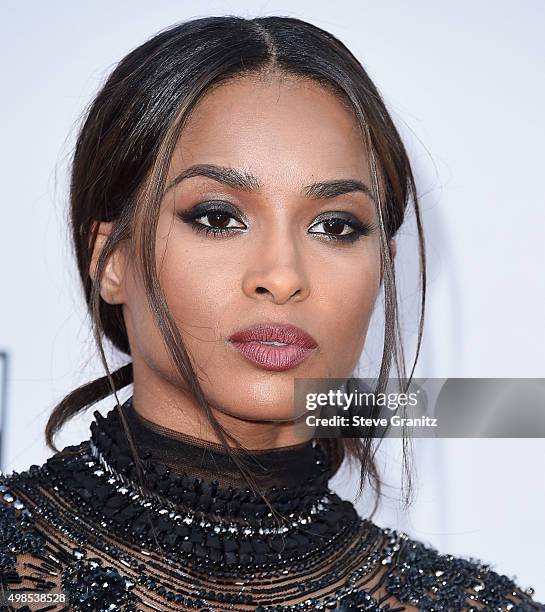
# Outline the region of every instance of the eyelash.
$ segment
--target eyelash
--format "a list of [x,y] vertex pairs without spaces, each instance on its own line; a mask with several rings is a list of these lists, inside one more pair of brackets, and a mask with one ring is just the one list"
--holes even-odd
[[[206,209],[201,208],[198,212],[184,211],[179,214],[183,221],[189,224],[194,231],[198,233],[203,233],[214,238],[220,238],[230,234],[231,235],[245,228],[213,228],[197,221],[198,219],[215,214],[223,214],[243,224],[231,211],[218,207],[211,207]],[[355,218],[349,219],[339,216],[335,216],[330,212],[331,216],[323,217],[317,222],[312,225],[311,228],[329,221],[339,221],[353,230],[347,234],[337,235],[327,234],[323,232],[310,232],[311,234],[318,235],[323,240],[347,243],[354,242],[362,237],[370,234],[374,230],[374,225],[362,223]]]

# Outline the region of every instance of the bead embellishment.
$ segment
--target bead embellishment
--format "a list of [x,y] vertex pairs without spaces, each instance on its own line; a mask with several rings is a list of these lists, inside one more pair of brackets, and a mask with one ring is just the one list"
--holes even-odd
[[6,588],[66,593],[68,603],[43,607],[51,612],[196,610],[200,612],[299,612],[314,610],[403,612],[409,606],[426,612],[489,611],[545,612],[545,606],[533,600],[533,588],[520,589],[511,578],[497,573],[479,560],[445,555],[400,531],[382,527],[358,516],[352,504],[339,498],[328,486],[328,467],[321,459],[318,445],[311,445],[316,452],[315,476],[297,486],[275,486],[266,491],[273,507],[287,519],[284,525],[276,525],[267,508],[250,490],[225,488],[187,473],[174,473],[151,456],[146,464],[146,488],[135,481],[122,430],[113,410],[103,421],[96,418],[90,439],[53,456],[42,466],[32,466],[25,472],[0,477],[0,577]]
[[[206,513],[196,513],[189,509],[184,509],[152,492],[146,492],[138,485],[120,474],[109,464],[95,444],[90,442],[91,455],[104,470],[96,470],[92,473],[99,476],[111,475],[107,480],[108,484],[116,485],[116,491],[124,495],[128,495],[132,501],[138,502],[145,507],[162,515],[166,514],[177,523],[183,522],[189,525],[194,523],[204,527],[212,527],[215,533],[225,533],[249,535],[279,535],[288,533],[301,526],[310,524],[315,516],[326,510],[331,503],[331,499],[325,495],[318,498],[316,502],[311,505],[307,514],[294,515],[290,514],[291,521],[279,527],[254,527],[247,520],[240,524],[233,522],[226,523],[220,516],[210,515],[204,519]],[[332,491],[327,490],[329,495],[335,495]],[[88,467],[96,467],[89,462]]]

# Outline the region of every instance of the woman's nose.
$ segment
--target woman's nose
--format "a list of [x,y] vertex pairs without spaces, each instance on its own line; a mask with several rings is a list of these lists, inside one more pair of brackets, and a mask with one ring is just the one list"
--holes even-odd
[[256,244],[250,258],[250,263],[243,279],[243,291],[248,297],[271,300],[275,303],[282,304],[290,300],[301,301],[307,298],[310,293],[308,274],[297,246],[291,237],[279,235],[263,244]]

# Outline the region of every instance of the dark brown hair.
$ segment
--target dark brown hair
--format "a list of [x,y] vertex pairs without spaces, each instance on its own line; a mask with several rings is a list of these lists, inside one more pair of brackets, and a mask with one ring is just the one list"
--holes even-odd
[[[246,75],[285,75],[314,81],[334,92],[353,112],[361,128],[362,144],[368,151],[380,233],[381,269],[384,286],[385,322],[383,353],[376,391],[384,390],[394,361],[400,379],[409,384],[419,356],[423,326],[426,281],[424,241],[414,177],[405,147],[380,95],[364,68],[343,43],[326,31],[304,21],[292,17],[273,16],[251,19],[233,16],[214,16],[187,21],[159,32],[120,60],[86,111],[74,150],[70,189],[70,223],[77,264],[93,326],[94,335],[106,375],[71,391],[53,410],[46,427],[46,442],[55,451],[54,435],[69,418],[114,393],[133,382],[131,362],[110,372],[102,340],[108,339],[116,349],[130,358],[130,347],[121,306],[108,304],[100,297],[100,280],[108,258],[119,243],[126,240],[136,261],[140,267],[150,307],[178,373],[203,410],[226,449],[251,485],[255,483],[243,460],[233,454],[226,439],[235,440],[217,421],[197,378],[177,327],[170,314],[156,274],[155,241],[158,214],[172,154],[192,110],[212,87]],[[395,270],[388,244],[403,222],[408,204],[413,201],[419,244],[421,295],[417,350],[410,374],[407,379],[399,325]],[[374,457],[377,448],[372,427],[365,438],[321,439],[336,469],[346,456],[360,465],[360,494],[367,479],[376,492],[375,511],[381,494],[381,483]],[[96,221],[114,222],[97,263],[95,281],[90,278],[89,271],[98,228]],[[404,437],[404,464],[409,483],[406,500],[410,498],[412,487]]]

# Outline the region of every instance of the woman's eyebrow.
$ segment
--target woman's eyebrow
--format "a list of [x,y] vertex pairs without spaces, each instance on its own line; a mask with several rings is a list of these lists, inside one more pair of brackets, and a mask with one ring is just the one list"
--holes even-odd
[[260,184],[256,177],[245,171],[241,171],[233,168],[209,164],[197,164],[189,167],[182,171],[166,188],[165,193],[184,180],[197,176],[203,176],[225,184],[234,188],[245,191],[255,191],[260,188]]
[[[198,176],[203,176],[243,191],[251,192],[259,190],[261,185],[257,177],[246,171],[238,170],[234,168],[209,164],[196,164],[185,169],[168,184],[165,193],[186,179]],[[316,182],[302,188],[301,193],[304,197],[312,199],[327,199],[354,192],[362,192],[374,200],[374,197],[370,189],[363,181],[356,179],[335,179]]]
[[307,197],[313,199],[326,199],[354,192],[362,192],[367,195],[370,199],[374,200],[374,197],[369,187],[363,181],[356,179],[335,179],[331,180],[317,182],[303,188],[303,194]]

